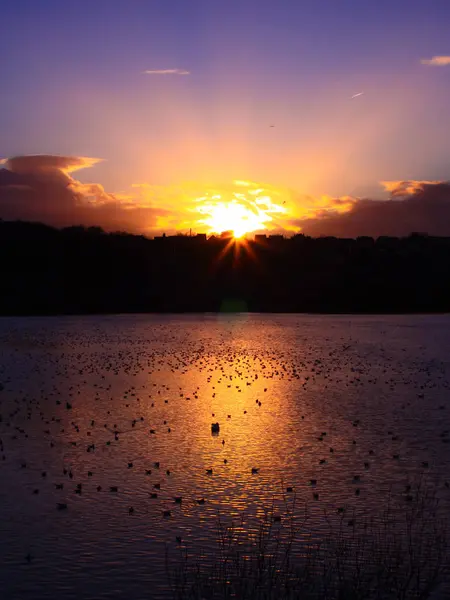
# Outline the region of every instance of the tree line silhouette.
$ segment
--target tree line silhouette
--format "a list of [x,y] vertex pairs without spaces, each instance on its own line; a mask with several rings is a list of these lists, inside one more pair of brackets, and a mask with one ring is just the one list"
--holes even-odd
[[0,246],[3,267],[0,288],[0,315],[116,313],[145,312],[214,312],[218,311],[372,313],[450,312],[450,238],[434,237],[416,233],[404,238],[380,237],[376,239],[361,237],[356,239],[314,238],[298,235],[288,238],[276,236],[236,244],[232,239],[200,236],[173,236],[154,239],[126,233],[106,233],[99,227],[84,228],[80,226],[58,229],[38,223],[0,221]]

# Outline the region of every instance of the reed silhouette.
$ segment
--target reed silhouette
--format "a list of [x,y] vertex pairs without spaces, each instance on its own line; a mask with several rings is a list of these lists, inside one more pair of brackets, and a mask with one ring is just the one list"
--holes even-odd
[[260,517],[252,518],[245,514],[240,522],[232,521],[226,524],[227,515],[218,516],[215,546],[207,552],[191,551],[189,546],[178,548],[176,558],[166,551],[166,571],[174,600],[205,598],[220,600],[228,598],[278,600],[301,598],[305,600],[407,600],[432,598],[436,592],[440,593],[448,583],[447,523],[445,513],[440,508],[435,487],[421,480],[412,485],[408,497],[389,495],[381,506],[378,514],[369,516],[344,508],[333,515],[324,513],[320,529],[310,520],[307,504],[301,509],[296,504],[296,497],[289,500],[285,494],[283,515],[276,511],[273,504],[265,508]]

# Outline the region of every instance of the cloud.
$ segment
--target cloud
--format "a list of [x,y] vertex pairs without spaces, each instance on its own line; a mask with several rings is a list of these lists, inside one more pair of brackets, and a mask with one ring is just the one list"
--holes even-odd
[[185,70],[181,69],[163,69],[161,70],[147,70],[143,72],[143,74],[152,75],[179,75],[183,76],[190,75],[190,71]]
[[98,163],[99,159],[92,158],[43,155],[35,156],[20,156],[1,160],[5,168],[0,169],[0,218],[7,220],[17,219],[43,222],[47,224],[59,227],[74,225],[94,226],[99,225],[108,231],[122,230],[137,233],[145,233],[158,224],[158,220],[169,212],[162,207],[147,205],[143,206],[130,198],[109,193],[100,184],[94,183],[83,183],[69,175],[79,169],[90,167]]
[[[439,236],[450,236],[450,181],[399,181],[383,182],[384,187],[390,192],[390,200],[381,200],[350,198],[345,199],[346,212],[337,213],[333,208],[333,203],[326,209],[312,217],[296,219],[291,223],[301,228],[302,232],[313,237],[324,236],[349,237],[365,236],[378,237],[384,235],[402,237],[417,231]],[[337,207],[343,200],[338,198],[333,201]]]
[[430,59],[422,59],[420,63],[426,65],[431,66],[450,66],[450,56],[446,56],[440,55],[442,56],[434,56]]
[[125,231],[145,234],[150,236],[163,232],[171,234],[180,231],[186,233],[191,229],[195,232],[209,232],[208,220],[210,213],[223,204],[239,204],[248,214],[256,217],[270,229],[279,228],[283,216],[287,212],[281,204],[285,197],[278,189],[250,182],[238,182],[222,185],[198,185],[194,183],[168,186],[158,186],[147,183],[133,183],[129,193],[115,194],[107,192],[100,183],[84,183],[72,176],[76,170],[91,167],[98,163],[100,159],[68,156],[39,155],[14,157],[1,161],[5,168],[0,168],[0,218],[7,220],[17,219],[42,222],[53,226],[62,227],[73,225],[100,226],[107,231]]
[[269,185],[246,181],[235,181],[227,184],[207,184],[185,183],[181,185],[165,186],[157,186],[147,183],[133,184],[136,200],[145,206],[149,203],[158,206],[164,206],[168,211],[166,215],[159,220],[159,226],[167,232],[181,231],[185,233],[191,229],[197,233],[209,233],[217,227],[226,229],[231,227],[230,223],[212,223],[212,217],[222,210],[225,218],[232,219],[227,209],[223,209],[225,204],[232,214],[237,212],[236,206],[239,205],[239,211],[247,217],[249,223],[255,224],[257,219],[262,225],[262,229],[279,230],[284,216],[288,212],[283,203],[289,195],[286,191]]
[[261,231],[288,233],[299,231],[311,236],[355,237],[365,235],[376,237],[383,235],[404,236],[416,231],[433,235],[450,236],[450,181],[401,180],[381,182],[391,198],[387,200],[365,198],[297,195],[293,191],[255,182],[237,181],[223,185],[204,185],[190,184],[166,186],[155,186],[148,183],[137,183],[131,186],[129,193],[115,194],[108,192],[98,182],[84,183],[74,177],[73,173],[79,169],[94,167],[100,159],[85,157],[38,155],[13,157],[0,162],[0,218],[7,220],[22,220],[37,221],[59,227],[74,225],[100,226],[107,231],[125,231],[153,236],[163,231],[170,233],[181,231],[209,232],[210,217],[218,216],[217,208],[223,209],[223,203],[238,205],[256,222],[261,223]]
[[73,157],[50,155],[30,155],[28,156],[20,156],[4,159],[0,161],[9,171],[17,173],[34,173],[56,169],[64,173],[69,173],[84,168],[89,168],[102,161],[103,159],[83,157]]
[[431,189],[438,189],[438,185],[443,182],[436,181],[422,180],[419,181],[415,180],[402,180],[398,181],[382,181],[381,183],[384,187],[391,195],[393,197],[399,197],[403,198],[421,193],[427,187]]

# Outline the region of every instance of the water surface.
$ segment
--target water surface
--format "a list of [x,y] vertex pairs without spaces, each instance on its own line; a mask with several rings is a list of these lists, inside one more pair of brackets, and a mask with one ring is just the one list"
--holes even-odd
[[[319,529],[324,509],[335,511],[340,505],[374,512],[390,491],[423,474],[437,482],[443,502],[447,502],[450,455],[449,443],[450,316],[383,317],[247,315],[225,316],[126,316],[47,318],[5,318],[0,321],[1,384],[0,399],[0,512],[0,581],[2,599],[168,598],[164,556],[176,550],[180,536],[184,547],[211,549],[219,513],[230,519],[258,513],[273,500],[282,507],[282,492],[290,485],[300,501],[306,501]],[[310,480],[317,479],[318,501],[313,498]],[[211,422],[220,422],[220,434],[211,436]],[[359,497],[355,493],[355,475],[359,476]],[[67,503],[67,510],[57,510],[57,503]]]

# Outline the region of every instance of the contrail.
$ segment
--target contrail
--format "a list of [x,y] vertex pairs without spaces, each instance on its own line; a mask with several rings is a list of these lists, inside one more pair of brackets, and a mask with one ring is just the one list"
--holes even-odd
[[364,92],[361,92],[357,93],[351,96],[351,99],[353,99],[360,96],[364,94]]

